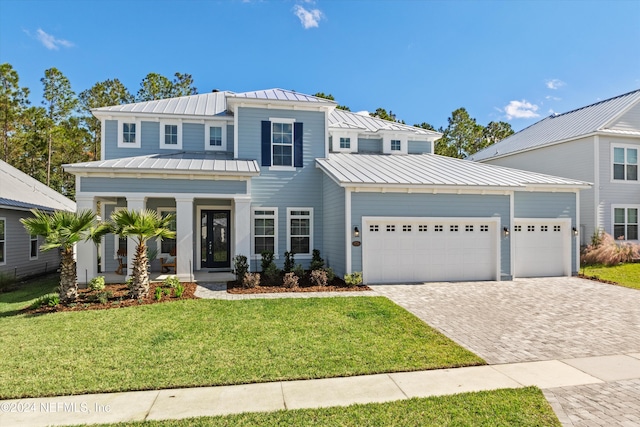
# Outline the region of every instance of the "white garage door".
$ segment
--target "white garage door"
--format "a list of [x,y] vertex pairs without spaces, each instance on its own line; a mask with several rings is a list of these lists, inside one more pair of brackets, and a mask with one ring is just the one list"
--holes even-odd
[[533,219],[515,219],[512,234],[514,240],[515,266],[514,277],[538,277],[567,276],[571,275],[571,238],[570,219],[553,219],[549,220]]
[[428,218],[364,217],[362,238],[363,276],[365,283],[391,283],[437,281],[499,280],[499,220],[495,218]]

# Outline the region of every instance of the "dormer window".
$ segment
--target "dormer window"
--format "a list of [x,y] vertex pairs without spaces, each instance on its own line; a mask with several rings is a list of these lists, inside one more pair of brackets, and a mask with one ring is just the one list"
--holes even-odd
[[383,136],[383,154],[408,154],[408,140],[407,136],[400,134],[387,134]]
[[123,123],[123,130],[122,135],[124,144],[125,143],[135,143],[136,139],[136,124],[134,123]]
[[133,119],[118,120],[118,148],[140,148],[140,138],[141,128],[140,121]]
[[218,124],[205,124],[205,141],[204,146],[205,150],[210,151],[227,151],[226,130],[226,123],[220,123]]
[[340,148],[343,149],[350,149],[351,147],[351,138],[349,137],[340,137],[340,142],[339,140]]
[[358,152],[358,136],[356,132],[346,132],[332,132],[331,137],[332,141],[331,144],[331,150],[334,152]]
[[401,140],[393,139],[391,141],[391,151],[401,151]]
[[164,131],[165,145],[177,145],[178,143],[178,126],[176,125],[164,125]]
[[172,149],[177,150],[182,149],[182,124],[180,121],[172,120],[160,120],[160,149]]

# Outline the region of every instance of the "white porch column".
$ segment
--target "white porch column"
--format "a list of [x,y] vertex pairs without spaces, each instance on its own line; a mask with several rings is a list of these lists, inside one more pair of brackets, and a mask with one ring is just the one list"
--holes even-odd
[[[76,246],[77,274],[78,284],[85,284],[98,275],[97,266],[97,259],[98,255],[96,245],[91,241],[79,241]],[[76,196],[77,213],[87,209],[96,212],[97,206],[95,197],[91,196]]]
[[250,198],[236,198],[234,202],[235,245],[235,252],[232,256],[232,267],[233,265],[233,258],[237,255],[243,255],[250,259],[251,255],[251,202]]
[[194,201],[193,197],[188,198],[176,198],[176,255],[177,259],[176,268],[176,274],[180,280],[185,280],[192,281],[193,277],[194,259],[193,261],[194,246],[193,231]]
[[[133,263],[133,259],[135,255],[137,245],[135,240],[131,237],[127,239],[127,267],[126,271],[127,275],[126,277],[127,281],[131,276],[131,274]],[[127,209],[130,211],[141,211],[145,209],[146,199],[145,197],[126,197]]]

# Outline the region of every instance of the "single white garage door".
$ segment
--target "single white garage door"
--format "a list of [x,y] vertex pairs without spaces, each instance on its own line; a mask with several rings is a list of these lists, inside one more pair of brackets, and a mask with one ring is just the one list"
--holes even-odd
[[571,238],[570,219],[515,219],[512,234],[514,241],[515,268],[514,277],[540,277],[567,276],[571,275]]
[[363,263],[363,280],[367,283],[389,283],[443,281],[491,280],[498,280],[500,272],[499,231],[499,218],[433,218],[363,217],[362,249]]

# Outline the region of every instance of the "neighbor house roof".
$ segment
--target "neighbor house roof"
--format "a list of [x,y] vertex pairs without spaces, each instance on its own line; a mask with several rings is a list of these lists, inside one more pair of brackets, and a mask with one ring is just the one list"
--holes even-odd
[[239,93],[229,93],[229,96],[235,98],[244,98],[277,101],[286,101],[305,102],[332,105],[336,104],[335,102],[327,99],[283,89],[278,88],[269,89]]
[[549,144],[572,139],[597,132],[605,132],[627,134],[634,133],[624,130],[606,129],[608,125],[622,114],[640,102],[640,89],[631,92],[571,111],[562,114],[552,115],[530,126],[491,146],[468,157],[468,160],[480,161],[543,146]]
[[338,183],[345,186],[390,186],[405,187],[418,186],[441,187],[491,187],[504,188],[559,187],[588,188],[590,184],[586,182],[497,166],[467,161],[433,154],[395,155],[340,154],[330,154],[328,158],[316,160],[317,165]]
[[0,207],[5,208],[26,210],[31,209],[76,211],[76,203],[47,186],[5,162],[0,159]]
[[193,152],[182,152],[169,154],[154,154],[150,155],[80,163],[63,165],[65,170],[72,173],[91,172],[126,172],[149,173],[169,173],[174,172],[219,175],[250,176],[258,175],[260,171],[257,161],[253,160],[239,160],[228,159],[226,153],[219,154],[215,153]]

